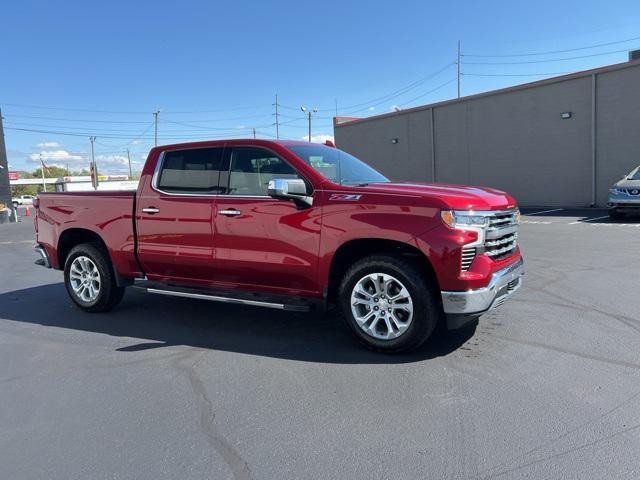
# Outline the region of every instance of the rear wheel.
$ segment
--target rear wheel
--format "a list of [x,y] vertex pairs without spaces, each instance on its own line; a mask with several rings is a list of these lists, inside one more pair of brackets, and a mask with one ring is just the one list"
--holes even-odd
[[617,220],[625,218],[625,213],[621,212],[615,208],[611,208],[610,210],[609,208],[609,217],[614,220]]
[[428,283],[423,274],[411,263],[400,257],[380,255],[365,258],[353,264],[344,276],[339,289],[339,298],[343,317],[352,332],[361,343],[373,350],[392,353],[407,351],[416,348],[426,341],[434,330],[442,315],[435,294],[434,288]]
[[81,244],[72,249],[66,259],[64,271],[65,286],[70,297],[75,304],[83,310],[89,312],[104,312],[111,309],[120,302],[124,294],[125,288],[117,286],[112,266],[107,254],[100,248],[93,244]]

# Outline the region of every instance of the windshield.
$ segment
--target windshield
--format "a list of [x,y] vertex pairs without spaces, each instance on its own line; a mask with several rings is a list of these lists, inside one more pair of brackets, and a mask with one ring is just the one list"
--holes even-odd
[[640,180],[640,166],[639,166],[630,173],[627,177],[628,180]]
[[323,176],[332,182],[344,185],[362,185],[370,183],[376,183],[389,182],[390,180],[357,158],[347,153],[336,148],[314,144],[310,145],[296,145],[288,147],[295,155],[310,165]]

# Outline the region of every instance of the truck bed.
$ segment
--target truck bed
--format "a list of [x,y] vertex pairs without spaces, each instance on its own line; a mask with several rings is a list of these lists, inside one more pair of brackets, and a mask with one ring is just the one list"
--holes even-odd
[[37,242],[46,248],[54,268],[63,268],[58,259],[58,243],[63,244],[65,237],[93,232],[101,237],[108,248],[115,267],[120,273],[136,275],[139,269],[135,256],[134,216],[136,192],[132,191],[104,192],[91,192],[40,193],[37,201],[36,230]]

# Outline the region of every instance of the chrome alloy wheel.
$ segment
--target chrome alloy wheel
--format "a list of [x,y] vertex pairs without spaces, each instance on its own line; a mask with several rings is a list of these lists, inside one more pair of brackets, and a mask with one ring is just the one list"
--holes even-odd
[[78,256],[73,261],[70,269],[69,278],[72,289],[79,299],[85,302],[93,302],[99,295],[101,284],[100,274],[95,263],[89,257],[83,256]]
[[351,294],[351,308],[354,318],[361,329],[368,335],[381,340],[390,340],[399,337],[407,330],[413,318],[413,303],[410,293],[402,283],[393,276],[383,273],[371,273],[360,279],[355,285]]

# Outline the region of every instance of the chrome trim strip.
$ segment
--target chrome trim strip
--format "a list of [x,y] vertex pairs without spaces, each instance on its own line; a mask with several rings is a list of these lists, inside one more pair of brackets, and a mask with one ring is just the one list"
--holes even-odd
[[521,278],[524,274],[524,262],[522,258],[501,270],[494,273],[487,287],[474,290],[462,291],[441,291],[444,312],[447,314],[460,315],[477,315],[485,312],[500,305],[511,295],[520,288],[522,282]]
[[[233,198],[268,199],[275,200],[274,198],[268,195],[246,195],[226,194],[218,193],[214,194],[200,193],[185,193],[168,192],[160,189],[157,185],[161,168],[164,161],[165,153],[170,152],[183,150],[179,148],[177,149],[161,151],[152,177],[151,186],[152,190],[165,195],[174,196],[216,197]],[[277,153],[270,149],[262,146],[248,145],[233,145],[231,148],[239,147],[244,148],[250,148],[254,147],[264,149],[280,158],[293,168],[296,173],[310,185],[313,185],[304,176],[287,161],[281,158]],[[210,148],[220,148],[227,149],[226,144],[219,146],[214,146],[208,147],[204,146],[189,148],[185,148],[184,150],[188,150]]]
[[176,291],[165,290],[150,288],[146,288],[147,292],[157,294],[180,297],[199,299],[213,301],[235,304],[249,305],[283,310],[285,309],[285,305],[281,304],[261,301],[226,297],[211,295],[191,293]]
[[495,216],[510,215],[515,214],[518,209],[515,207],[510,209],[504,210],[454,210],[454,213],[461,215],[470,216]]

